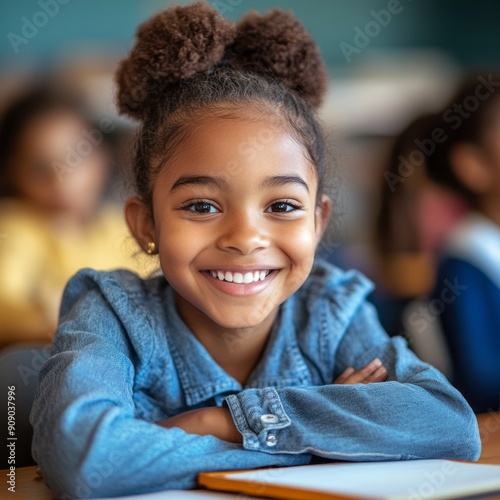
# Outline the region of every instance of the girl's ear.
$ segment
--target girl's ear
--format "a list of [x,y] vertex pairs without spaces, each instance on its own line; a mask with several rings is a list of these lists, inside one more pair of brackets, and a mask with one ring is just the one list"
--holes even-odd
[[318,245],[322,238],[327,226],[331,210],[331,201],[328,196],[323,194],[317,207],[315,213],[315,223],[316,245]]
[[476,194],[481,194],[487,191],[492,185],[493,180],[492,178],[493,170],[489,164],[486,155],[475,145],[468,143],[461,143],[453,147],[450,153],[450,162],[452,170],[457,178],[467,189]]
[[149,208],[139,197],[135,196],[127,200],[125,207],[125,215],[128,226],[133,235],[143,250],[147,251],[148,247],[148,243],[152,242],[156,243],[153,217]]

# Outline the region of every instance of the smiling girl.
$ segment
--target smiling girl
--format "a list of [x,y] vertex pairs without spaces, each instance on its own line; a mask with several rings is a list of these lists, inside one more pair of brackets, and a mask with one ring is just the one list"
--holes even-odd
[[438,371],[416,359],[401,338],[390,339],[381,328],[372,307],[364,301],[372,285],[356,271],[345,272],[313,259],[329,217],[330,201],[325,192],[326,152],[316,113],[326,87],[326,74],[315,44],[298,21],[285,12],[249,13],[236,27],[203,3],[163,10],[139,28],[137,44],[117,71],[118,101],[121,111],[143,122],[137,140],[134,166],[137,194],[126,206],[126,220],[143,250],[158,257],[162,275],[145,281],[127,271],[101,272],[84,269],[68,283],[52,355],[43,368],[32,416],[34,431],[33,450],[47,484],[60,495],[88,497],[196,487],[197,474],[202,471],[307,464],[314,460],[377,460],[427,458],[478,459],[480,445],[476,421],[466,402]]

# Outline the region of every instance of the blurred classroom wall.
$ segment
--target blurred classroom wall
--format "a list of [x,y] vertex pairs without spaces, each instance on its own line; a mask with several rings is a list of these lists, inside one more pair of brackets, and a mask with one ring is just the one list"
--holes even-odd
[[[497,25],[500,13],[500,3],[493,0],[344,0],[208,0],[210,4],[229,18],[236,19],[251,8],[263,11],[277,7],[291,10],[302,20],[319,44],[332,78],[332,93],[325,106],[324,119],[350,136],[390,135],[398,131],[415,113],[434,108],[442,103],[463,70],[496,66],[500,65],[499,39]],[[137,24],[165,6],[189,2],[185,0],[176,2],[161,0],[21,0],[1,3],[0,8],[0,72],[1,108],[11,91],[37,75],[65,75],[80,84],[87,84],[97,110],[113,113],[111,80],[114,67],[131,46]]]
[[[372,11],[390,10],[396,13],[386,22],[383,15],[379,17],[380,33],[374,26],[368,27],[370,42],[363,50],[366,56],[372,49],[434,48],[446,52],[457,64],[469,67],[479,65],[495,65],[499,63],[497,24],[500,4],[493,0],[356,0],[210,0],[209,3],[228,17],[235,19],[251,8],[262,11],[275,7],[290,9],[303,21],[322,48],[325,59],[332,71],[345,70],[350,66],[340,46],[342,42],[354,44],[355,27],[364,29],[367,23],[376,19]],[[2,2],[0,6],[0,31],[4,39],[0,46],[1,72],[28,63],[42,69],[54,64],[65,58],[73,59],[84,53],[102,56],[107,54],[119,56],[124,54],[131,43],[131,37],[138,23],[167,5],[191,3],[186,1],[144,0],[18,0]],[[23,17],[40,25],[36,34],[16,52],[7,36],[10,32],[22,35]],[[46,23],[43,16],[36,17],[36,13],[44,10],[49,14]],[[359,63],[361,58],[354,54],[351,65]]]

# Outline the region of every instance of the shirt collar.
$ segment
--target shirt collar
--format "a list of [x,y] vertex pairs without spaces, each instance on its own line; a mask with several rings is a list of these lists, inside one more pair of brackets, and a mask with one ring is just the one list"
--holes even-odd
[[477,212],[471,212],[460,221],[450,234],[445,245],[445,255],[454,257],[469,262],[483,272],[492,281],[500,288],[500,227],[487,217]]

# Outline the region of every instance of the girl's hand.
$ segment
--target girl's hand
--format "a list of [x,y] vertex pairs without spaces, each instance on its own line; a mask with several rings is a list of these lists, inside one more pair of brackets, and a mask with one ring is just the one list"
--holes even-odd
[[199,409],[191,410],[166,419],[157,424],[163,427],[168,428],[176,427],[182,429],[188,433],[202,435],[212,435],[218,438],[230,442],[242,444],[242,437],[235,425],[231,415],[229,409],[220,407],[209,407]]
[[332,383],[337,384],[349,384],[382,382],[386,380],[388,376],[387,371],[378,358],[377,358],[359,370],[355,370],[351,367],[348,368]]

